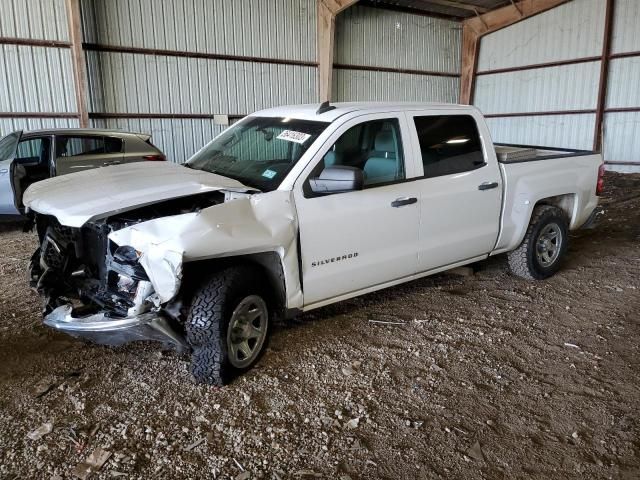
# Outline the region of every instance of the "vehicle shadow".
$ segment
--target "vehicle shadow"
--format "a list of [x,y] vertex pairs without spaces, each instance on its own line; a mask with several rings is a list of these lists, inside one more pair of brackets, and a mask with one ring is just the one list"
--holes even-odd
[[25,227],[25,220],[18,220],[12,219],[6,220],[0,219],[0,233],[11,232],[17,232],[24,231]]
[[[283,329],[284,330],[303,327],[308,324],[333,319],[339,316],[355,317],[359,315],[371,316],[361,311],[378,311],[377,307],[388,305],[390,301],[421,293],[426,289],[430,290],[437,289],[446,294],[465,295],[465,277],[444,272],[370,293],[303,313],[293,319],[277,325],[275,330]],[[497,270],[501,272],[504,261],[499,260],[490,260],[471,265],[477,273]],[[389,315],[389,320],[394,320],[393,315]],[[398,317],[399,322],[404,320]],[[380,316],[378,312],[376,318]]]

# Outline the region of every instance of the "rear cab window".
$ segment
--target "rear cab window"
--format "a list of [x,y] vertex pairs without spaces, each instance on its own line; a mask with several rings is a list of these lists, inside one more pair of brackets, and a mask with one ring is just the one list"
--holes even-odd
[[428,178],[461,173],[481,168],[486,165],[480,137],[475,119],[470,115],[415,115],[413,119],[420,147],[420,154],[424,170],[424,177]]

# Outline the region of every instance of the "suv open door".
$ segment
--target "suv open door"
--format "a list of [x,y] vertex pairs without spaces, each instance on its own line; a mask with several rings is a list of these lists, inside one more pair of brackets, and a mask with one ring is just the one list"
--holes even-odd
[[13,161],[17,151],[18,144],[22,135],[22,131],[16,131],[0,139],[0,215],[5,216],[17,216],[21,214],[15,204],[15,199],[13,187],[14,163]]

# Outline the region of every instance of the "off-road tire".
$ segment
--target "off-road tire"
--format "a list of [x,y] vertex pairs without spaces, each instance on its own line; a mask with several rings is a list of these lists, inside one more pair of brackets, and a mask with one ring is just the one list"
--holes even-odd
[[267,328],[267,336],[257,357],[246,368],[240,369],[234,367],[229,361],[227,345],[227,332],[232,314],[235,308],[242,299],[250,295],[259,295],[269,306],[269,300],[263,277],[258,269],[251,266],[241,265],[227,268],[215,273],[196,290],[193,296],[187,317],[186,328],[187,340],[192,348],[192,354],[190,371],[197,382],[218,386],[222,386],[232,381],[235,377],[249,369],[257,362],[266,349],[270,328],[269,324]]
[[[530,280],[540,280],[550,277],[558,271],[566,252],[568,244],[568,227],[566,215],[560,208],[548,205],[535,206],[525,237],[519,247],[508,254],[508,261],[511,272],[515,275]],[[553,223],[557,224],[562,234],[559,254],[553,263],[548,266],[542,265],[536,256],[536,243],[543,228]]]

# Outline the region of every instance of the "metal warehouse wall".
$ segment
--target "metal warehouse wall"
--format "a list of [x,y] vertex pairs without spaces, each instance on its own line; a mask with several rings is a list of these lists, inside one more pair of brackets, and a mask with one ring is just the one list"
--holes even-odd
[[91,116],[94,126],[147,131],[153,135],[153,140],[174,161],[183,161],[225,127],[214,123],[213,114],[244,115],[256,110],[281,104],[314,102],[317,98],[316,37],[316,0],[272,0],[259,2],[248,0],[147,0],[138,2],[126,0],[82,0],[84,34],[88,68]]
[[71,127],[79,125],[75,114],[76,102],[71,64],[71,56],[68,43],[68,31],[64,0],[0,0],[0,134],[5,134],[18,129],[33,129],[53,127]]
[[[184,161],[227,126],[214,122],[214,115],[228,115],[231,121],[256,110],[276,105],[318,102],[317,33],[317,0],[80,0],[82,48],[86,59],[89,120],[91,126],[147,132],[172,161]],[[457,102],[459,94],[461,27],[458,22],[395,11],[355,6],[338,15],[335,41],[334,100],[412,100]],[[0,135],[18,128],[77,127],[82,112],[78,112],[65,0],[0,0]]]
[[613,29],[604,128],[605,134],[604,151],[607,160],[620,162],[612,167],[619,171],[640,171],[640,111],[640,2],[636,0],[616,0],[614,10]]
[[640,161],[640,93],[640,34],[637,27],[640,16],[640,3],[636,0],[613,0],[613,27],[611,53],[603,53],[607,0],[573,0],[568,3],[484,37],[481,41],[473,103],[487,115],[494,141],[590,150],[594,148],[602,59],[609,60],[607,92],[604,114],[604,139],[603,152],[610,169],[625,171],[639,170],[640,165],[624,165]]
[[364,101],[368,100],[391,101],[428,101],[457,102],[459,97],[461,40],[461,28],[458,22],[425,16],[358,6],[357,5],[338,15],[336,23],[335,56],[333,87],[333,98],[339,101]]
[[[486,36],[481,41],[473,103],[487,115],[494,141],[583,149],[587,150],[593,147],[600,68],[600,59],[604,30],[605,0],[575,0]],[[554,66],[544,66],[549,63],[572,61],[578,59],[592,59],[584,62]]]

